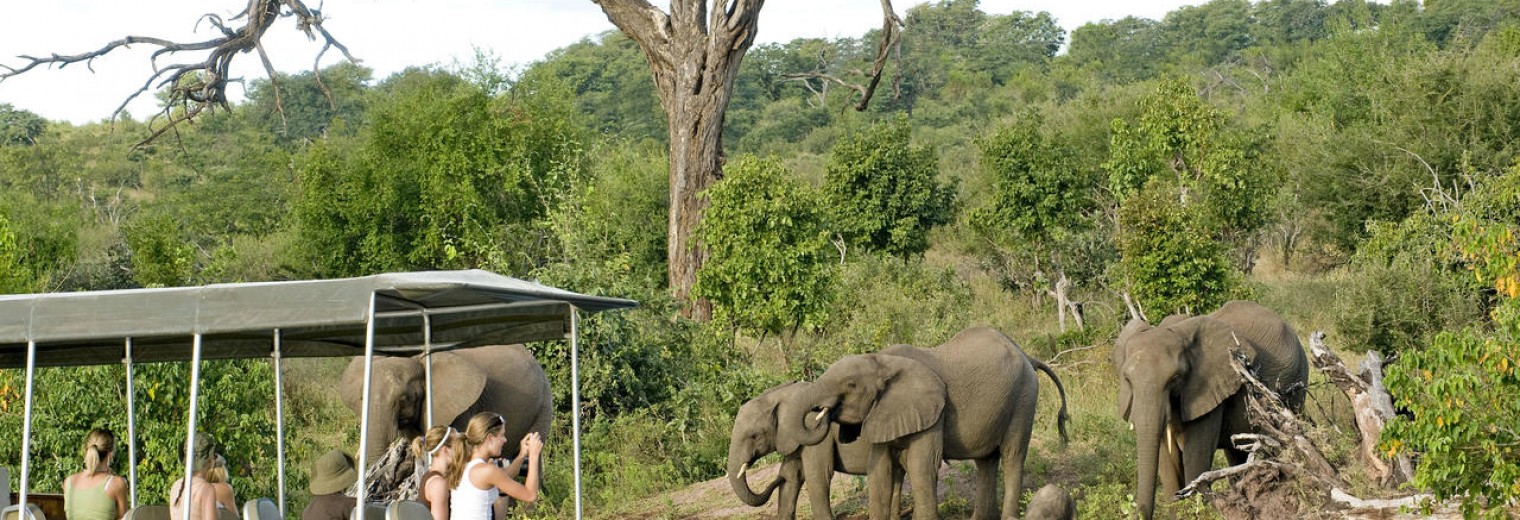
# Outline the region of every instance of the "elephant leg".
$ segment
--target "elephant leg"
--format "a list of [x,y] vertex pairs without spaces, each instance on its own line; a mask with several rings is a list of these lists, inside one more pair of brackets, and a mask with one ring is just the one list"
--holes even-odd
[[1182,449],[1182,478],[1181,485],[1185,486],[1211,468],[1215,448],[1219,445],[1223,412],[1219,407],[1208,413],[1183,425],[1179,442]]
[[867,467],[867,497],[869,517],[873,520],[896,520],[895,515],[897,508],[889,503],[892,492],[890,488],[892,484],[890,477],[894,474],[893,462],[890,448],[884,444],[876,444],[871,446]]
[[942,435],[936,430],[925,434],[921,434],[911,441],[908,448],[904,451],[901,462],[913,487],[914,510],[913,515],[914,520],[936,520],[938,503],[937,488],[938,469],[943,460],[943,444]]
[[803,484],[803,461],[797,458],[785,458],[782,463],[778,476],[784,481],[779,491],[778,504],[778,519],[783,520],[794,520],[798,498]]
[[997,505],[994,491],[997,487],[999,466],[1001,457],[997,453],[976,460],[975,499],[973,503],[973,511],[972,518],[976,520],[995,519]]
[[[1001,457],[1004,485],[1001,510],[1002,517],[1008,519],[1017,519],[1019,502],[1023,489],[1022,483],[1024,467],[1036,412],[1034,402],[1038,395],[1038,388],[1031,373],[1027,381],[1031,382],[1029,405],[1017,408],[1009,425],[1009,431],[1005,434],[1001,450]],[[986,502],[990,505],[993,499],[992,493],[993,487],[988,485]],[[996,518],[996,510],[989,508],[987,518]],[[979,489],[978,496],[983,493]],[[995,474],[992,481],[996,481]]]
[[820,444],[803,448],[802,460],[804,484],[807,490],[813,518],[817,520],[833,520],[834,516],[830,505],[830,492],[832,476],[834,472],[835,445],[831,439]]
[[891,508],[892,513],[895,518],[900,518],[902,505],[902,495],[904,486],[905,474],[903,467],[899,464],[894,464],[893,468],[893,472]]

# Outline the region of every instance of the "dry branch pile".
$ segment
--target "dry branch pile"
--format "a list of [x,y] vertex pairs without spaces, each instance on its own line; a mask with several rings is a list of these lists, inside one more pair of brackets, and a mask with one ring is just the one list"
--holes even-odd
[[[1306,500],[1323,504],[1334,503],[1346,508],[1390,507],[1408,505],[1408,500],[1384,501],[1361,500],[1343,491],[1346,481],[1307,434],[1308,430],[1297,414],[1286,408],[1277,394],[1268,388],[1246,368],[1241,357],[1235,356],[1231,365],[1245,379],[1247,416],[1259,433],[1232,436],[1232,440],[1238,448],[1249,453],[1247,463],[1206,472],[1178,492],[1178,498],[1199,494],[1228,518],[1253,518],[1299,516],[1303,514]],[[1324,347],[1324,332],[1316,331],[1310,338],[1311,358],[1316,367],[1352,400],[1361,442],[1360,455],[1379,484],[1390,488],[1408,480],[1411,466],[1407,458],[1390,462],[1379,457],[1375,446],[1383,425],[1393,414],[1392,401],[1382,383],[1382,359],[1371,352],[1358,375],[1352,375],[1340,358]],[[1211,490],[1211,483],[1229,478],[1233,484],[1224,491]]]
[[[406,438],[397,438],[381,457],[370,465],[365,474],[366,499],[370,502],[390,502],[398,500],[415,500],[418,495],[416,475],[419,475]],[[345,493],[350,496],[357,496],[358,486],[357,482]]]

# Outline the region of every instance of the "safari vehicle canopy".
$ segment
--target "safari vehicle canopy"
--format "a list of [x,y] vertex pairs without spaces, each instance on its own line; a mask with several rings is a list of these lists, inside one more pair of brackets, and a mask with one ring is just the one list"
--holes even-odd
[[[14,295],[0,295],[0,368],[24,368],[27,372],[19,496],[23,510],[27,496],[32,396],[35,367],[127,364],[128,438],[135,438],[130,367],[137,362],[192,362],[188,443],[194,442],[200,359],[271,358],[275,364],[280,507],[284,515],[283,413],[279,364],[283,357],[365,356],[365,400],[361,429],[367,425],[370,366],[374,354],[411,355],[493,344],[570,339],[573,410],[579,410],[577,324],[579,313],[635,307],[636,301],[579,294],[481,270],[395,273],[345,279],[225,284],[192,287]],[[581,517],[579,416],[573,415],[576,516]],[[132,504],[136,506],[135,452],[130,454]],[[361,469],[365,462],[367,432],[363,432],[357,454]],[[193,453],[186,453],[186,469],[193,466]],[[366,489],[362,470],[358,489]]]

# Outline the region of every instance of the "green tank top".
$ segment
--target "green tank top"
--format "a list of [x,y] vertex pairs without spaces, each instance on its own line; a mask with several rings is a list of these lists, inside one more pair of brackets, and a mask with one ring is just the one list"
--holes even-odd
[[106,488],[115,475],[108,477],[99,487],[80,489],[70,485],[66,485],[64,491],[64,502],[65,516],[71,520],[115,520],[119,517],[116,501],[106,494]]

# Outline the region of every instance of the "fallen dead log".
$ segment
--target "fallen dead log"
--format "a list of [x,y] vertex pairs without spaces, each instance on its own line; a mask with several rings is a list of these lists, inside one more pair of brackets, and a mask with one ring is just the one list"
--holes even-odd
[[1352,403],[1360,440],[1359,454],[1369,466],[1380,484],[1386,487],[1393,487],[1408,481],[1412,474],[1412,464],[1407,454],[1402,454],[1390,461],[1381,456],[1376,446],[1382,430],[1387,421],[1393,419],[1395,412],[1391,397],[1383,383],[1382,369],[1384,360],[1376,351],[1368,351],[1366,359],[1361,363],[1359,374],[1352,374],[1341,359],[1324,346],[1324,331],[1317,331],[1310,335],[1310,349],[1312,362],[1331,382],[1345,393]]
[[1358,498],[1345,492],[1338,488],[1332,488],[1330,495],[1331,500],[1350,509],[1366,509],[1383,510],[1417,506],[1427,500],[1433,499],[1433,495],[1425,494],[1414,495],[1395,499],[1377,499],[1371,500]]

